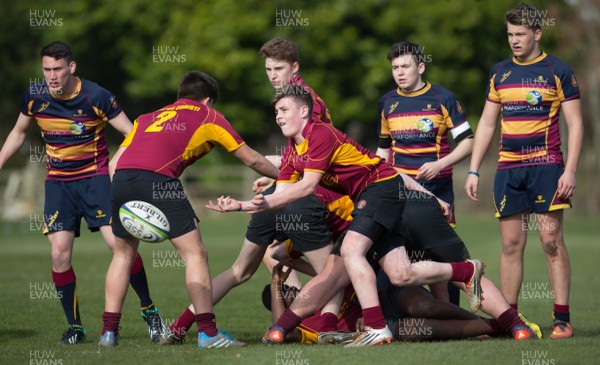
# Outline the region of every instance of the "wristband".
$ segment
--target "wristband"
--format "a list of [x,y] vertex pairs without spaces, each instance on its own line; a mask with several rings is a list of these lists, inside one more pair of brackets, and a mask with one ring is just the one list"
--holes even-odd
[[468,175],[474,175],[478,177],[480,176],[478,172],[474,171],[470,171],[469,170]]
[[243,203],[239,202],[239,206],[237,210],[235,211],[242,211],[243,209],[242,208],[242,204]]

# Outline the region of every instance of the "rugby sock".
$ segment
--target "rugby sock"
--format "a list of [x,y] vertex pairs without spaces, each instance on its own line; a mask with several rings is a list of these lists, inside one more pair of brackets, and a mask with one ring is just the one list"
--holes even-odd
[[449,281],[467,282],[472,276],[474,272],[474,266],[471,262],[465,261],[463,262],[452,262],[448,263],[452,266],[452,275]]
[[514,303],[516,304],[509,304],[511,308],[512,308],[518,311],[518,303]]
[[302,318],[298,316],[288,308],[282,313],[282,314],[277,321],[275,325],[283,328],[285,333],[288,333],[302,322]]
[[381,306],[374,306],[376,307],[363,308],[362,312],[365,326],[368,326],[374,329],[382,329],[386,327],[386,323],[382,311]]
[[554,319],[567,322],[570,322],[570,318],[569,305],[562,305],[554,304],[554,311],[553,313]]
[[105,332],[109,331],[113,331],[116,335],[118,334],[118,330],[119,324],[121,317],[121,313],[108,312],[104,311],[102,316],[103,324],[102,334],[103,336]]
[[67,271],[60,273],[52,271],[52,278],[56,288],[57,293],[61,303],[69,325],[81,325],[81,320],[80,318],[78,302],[76,290],[76,277],[72,267]]
[[130,284],[136,293],[140,300],[140,305],[143,309],[147,309],[153,305],[152,301],[150,297],[149,289],[146,274],[144,268],[143,262],[141,256],[137,253],[132,267],[130,271]]
[[492,331],[491,335],[501,335],[506,333],[506,329],[503,328],[498,320],[494,318],[488,318],[480,317],[483,319],[487,320],[492,328],[493,332]]
[[195,321],[195,315],[188,307],[176,320],[169,328],[176,336],[180,337],[184,337]]
[[337,327],[338,317],[334,314],[330,312],[326,312],[321,314],[320,320],[319,325],[320,323],[320,332],[330,332],[337,331]]
[[518,312],[513,308],[509,308],[499,316],[498,321],[499,325],[507,331],[510,331],[514,327],[518,325],[525,325],[525,324],[518,315]]
[[199,333],[204,332],[207,336],[212,337],[216,336],[218,333],[216,326],[216,322],[214,313],[201,313],[195,315],[195,319]]

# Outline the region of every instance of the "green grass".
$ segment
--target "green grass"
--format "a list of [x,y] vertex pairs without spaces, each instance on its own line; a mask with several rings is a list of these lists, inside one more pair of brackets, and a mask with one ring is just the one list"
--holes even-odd
[[[85,233],[76,242],[73,264],[77,274],[81,313],[88,335],[87,343],[75,346],[60,346],[56,343],[65,326],[64,316],[58,300],[50,298],[53,290],[39,289],[51,284],[49,244],[39,232],[29,231],[29,224],[13,225],[0,223],[2,234],[2,253],[0,257],[2,308],[0,315],[0,364],[283,364],[426,364],[430,363],[457,364],[590,364],[600,357],[600,321],[597,310],[599,304],[600,276],[596,270],[600,255],[598,217],[584,218],[568,217],[566,224],[566,238],[573,265],[571,308],[576,337],[560,341],[548,340],[520,343],[510,340],[475,341],[471,340],[429,343],[398,343],[374,348],[348,349],[338,346],[327,347],[294,345],[268,347],[259,342],[270,323],[270,313],[263,309],[259,295],[261,288],[270,278],[262,267],[249,282],[235,289],[215,308],[218,324],[249,344],[245,349],[198,350],[195,345],[195,328],[186,345],[174,347],[158,347],[149,342],[146,326],[139,314],[139,303],[131,290],[123,308],[120,347],[112,349],[98,348],[97,343],[102,325],[101,318],[104,302],[104,277],[111,257],[98,234]],[[164,319],[170,324],[187,305],[188,300],[184,285],[184,268],[177,267],[178,259],[167,259],[172,249],[168,242],[156,245],[146,244],[140,245],[154,299]],[[227,268],[237,256],[248,217],[241,214],[203,216],[201,224],[204,239],[208,247],[211,272],[215,274]],[[488,276],[497,283],[500,240],[498,224],[491,216],[460,217],[459,232],[469,247],[472,256],[486,260]],[[532,235],[526,253],[526,269],[525,282],[543,286],[547,281],[545,260],[536,235]],[[539,323],[546,334],[550,330],[552,299],[534,298],[521,300],[520,309],[533,321]],[[537,290],[543,297],[545,290]],[[167,261],[171,267],[163,267]]]

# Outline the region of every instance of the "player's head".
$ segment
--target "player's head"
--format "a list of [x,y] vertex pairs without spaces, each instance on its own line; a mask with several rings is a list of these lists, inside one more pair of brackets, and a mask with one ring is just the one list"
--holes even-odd
[[422,51],[422,47],[414,43],[403,41],[393,45],[388,51],[387,58],[391,62],[392,74],[395,82],[402,91],[411,92],[416,90],[422,83],[421,75],[425,72],[425,59]]
[[539,48],[539,41],[542,35],[540,13],[536,8],[528,4],[523,3],[513,7],[506,12],[504,17],[504,21],[507,27],[508,42],[515,57],[521,61],[525,61],[537,57],[541,52]]
[[280,127],[284,136],[289,138],[293,138],[297,136],[301,135],[302,130],[308,121],[312,116],[313,100],[311,94],[305,89],[298,85],[288,85],[278,89],[271,103],[275,109],[276,116],[275,120]]
[[259,53],[265,61],[265,69],[269,80],[274,88],[278,89],[290,83],[292,78],[296,75],[299,69],[299,60],[297,47],[293,41],[284,37],[275,37],[267,42],[260,48]]
[[183,76],[179,85],[177,99],[181,99],[184,98],[202,102],[210,106],[217,102],[219,95],[219,87],[217,81],[209,75],[205,73],[197,71],[190,71]]
[[70,47],[62,41],[55,41],[43,47],[40,53],[44,78],[51,92],[57,94],[69,93],[73,91],[76,83],[74,76],[76,65]]
[[[280,292],[284,300],[286,308],[289,307],[300,291],[297,287],[293,286],[289,286],[286,284],[280,284]],[[267,310],[271,311],[272,296],[271,295],[270,284],[267,284],[264,288],[262,294],[262,300],[263,304]]]

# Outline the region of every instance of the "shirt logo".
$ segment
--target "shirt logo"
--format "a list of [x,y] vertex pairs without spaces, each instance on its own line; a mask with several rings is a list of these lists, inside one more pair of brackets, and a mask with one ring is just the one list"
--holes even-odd
[[41,112],[49,107],[50,103],[51,102],[46,102],[48,103],[42,103],[40,107],[37,111],[38,113]]
[[391,114],[395,109],[398,105],[399,102],[397,102],[393,103],[391,106],[390,104],[390,108],[388,114]]
[[457,110],[459,113],[463,113],[463,110],[458,100],[456,102],[456,106]]
[[87,114],[83,114],[83,110],[82,109],[78,109],[78,112],[75,114],[72,115],[75,117],[83,117],[87,116]]
[[510,75],[512,71],[509,71],[503,74],[501,79],[500,82],[501,83],[505,81]]
[[531,105],[535,105],[539,104],[542,100],[542,96],[540,92],[536,90],[532,90],[528,92],[526,96],[526,101]]
[[545,198],[544,200],[542,195],[537,195],[535,203],[544,203],[546,202]]
[[572,74],[571,80],[573,87],[579,88],[578,87],[578,83],[577,82],[574,74]]
[[433,128],[433,121],[427,118],[423,118],[417,122],[417,129],[422,133],[426,133],[430,132]]
[[97,213],[96,218],[102,218],[106,217],[106,216],[105,212],[104,214],[102,210],[97,210]]
[[80,135],[85,132],[86,128],[84,123],[78,121],[74,121],[76,122],[71,123],[69,127],[70,132],[75,135]]

